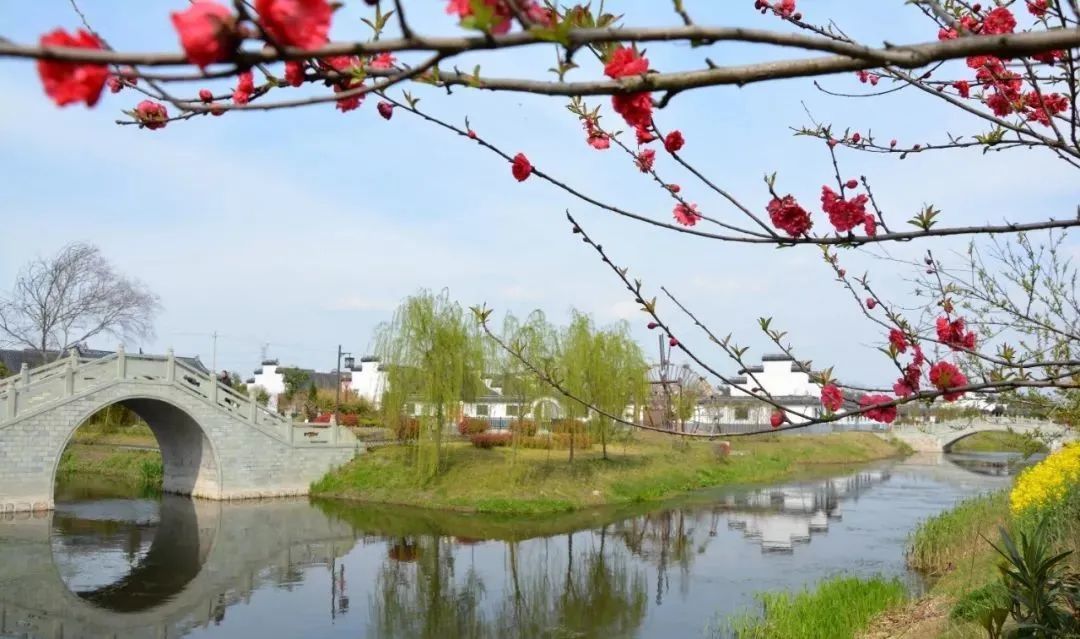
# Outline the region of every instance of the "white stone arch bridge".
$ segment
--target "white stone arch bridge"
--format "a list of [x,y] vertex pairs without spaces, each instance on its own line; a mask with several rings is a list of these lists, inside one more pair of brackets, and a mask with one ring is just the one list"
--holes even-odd
[[95,412],[112,404],[122,404],[141,416],[153,431],[163,456],[165,492],[219,500],[307,494],[311,482],[354,456],[361,448],[350,430],[337,427],[319,428],[295,423],[261,407],[253,396],[242,395],[169,353],[163,356],[127,354],[122,350],[101,359],[80,359],[77,354],[34,369],[27,369],[0,383],[0,513],[52,509],[56,472],[62,452],[76,429]]
[[1047,443],[1052,451],[1066,442],[1075,440],[1077,436],[1075,432],[1061,425],[1046,421],[1005,418],[977,418],[977,419],[913,425],[902,425],[894,427],[891,432],[896,438],[904,442],[919,452],[946,452],[958,441],[982,432],[1012,432],[1035,435]]

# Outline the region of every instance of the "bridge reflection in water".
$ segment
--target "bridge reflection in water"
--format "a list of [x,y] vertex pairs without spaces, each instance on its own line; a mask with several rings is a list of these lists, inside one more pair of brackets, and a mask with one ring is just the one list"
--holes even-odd
[[0,521],[0,632],[43,637],[179,637],[196,627],[223,620],[226,608],[247,598],[261,587],[294,583],[300,566],[327,565],[350,550],[356,540],[351,528],[310,507],[306,500],[276,500],[269,510],[257,503],[225,503],[166,496],[159,501],[139,500],[77,502],[37,516],[17,515]]
[[99,493],[59,502],[56,513],[0,519],[0,637],[178,637],[186,635],[233,637],[522,637],[697,636],[712,615],[751,605],[754,591],[797,587],[842,569],[901,574],[904,537],[916,520],[946,507],[965,494],[1003,484],[1003,480],[971,473],[937,456],[914,457],[897,466],[763,488],[702,494],[672,507],[642,507],[518,521],[421,510],[298,500],[227,504],[181,498],[121,499]]

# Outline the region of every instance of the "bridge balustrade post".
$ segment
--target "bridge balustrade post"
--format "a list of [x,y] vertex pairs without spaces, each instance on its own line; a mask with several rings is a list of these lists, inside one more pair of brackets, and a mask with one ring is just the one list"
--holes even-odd
[[171,347],[167,350],[166,357],[166,367],[165,376],[166,382],[172,384],[175,380],[175,357],[173,349]]
[[126,356],[123,343],[120,343],[117,348],[117,373],[118,379],[124,379],[126,376]]
[[30,382],[30,378],[29,369],[28,363],[23,362],[20,369],[20,375],[21,381],[23,386],[29,386]]
[[74,394],[75,368],[74,358],[69,358],[65,368],[65,395],[70,396]]
[[217,404],[218,390],[218,382],[213,372],[208,374],[209,385],[208,390],[208,397],[212,404]]
[[18,388],[14,383],[8,385],[7,404],[7,416],[10,420],[16,416]]
[[249,419],[252,424],[256,424],[257,422],[258,407],[257,400],[257,395],[254,384],[248,387],[248,395],[250,403],[249,414]]

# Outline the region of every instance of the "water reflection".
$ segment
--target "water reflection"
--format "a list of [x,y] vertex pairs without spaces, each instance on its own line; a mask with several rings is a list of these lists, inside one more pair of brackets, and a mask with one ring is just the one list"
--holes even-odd
[[507,573],[492,582],[473,553],[461,552],[461,544],[446,538],[430,537],[419,540],[422,550],[414,561],[390,560],[380,568],[369,601],[368,636],[392,638],[480,638],[569,636],[586,638],[634,636],[646,614],[647,602],[645,571],[632,565],[626,556],[607,550],[606,526],[599,533],[599,546],[582,548],[574,546],[574,533],[544,540],[540,554],[522,548],[522,542],[508,542],[504,548]]
[[971,472],[994,476],[1005,476],[1014,475],[1022,468],[1035,463],[1045,458],[1045,453],[1037,453],[1027,457],[1020,453],[1014,452],[993,452],[989,453],[951,453],[946,456],[948,461]]
[[59,572],[70,590],[79,598],[105,610],[126,613],[152,609],[175,597],[198,575],[209,551],[209,543],[215,521],[209,521],[206,512],[201,523],[196,514],[196,501],[174,496],[166,496],[159,502],[105,502],[61,505],[53,519],[53,555]]
[[299,500],[227,504],[172,498],[120,498],[115,491],[59,496],[57,513],[38,518],[0,519],[0,636],[127,637],[155,636],[464,638],[527,637],[696,637],[715,614],[731,613],[749,604],[755,591],[797,587],[838,572],[903,574],[902,551],[906,535],[915,522],[974,492],[1004,485],[1008,479],[972,473],[941,457],[923,458],[824,480],[794,482],[768,487],[703,493],[669,507],[608,510],[532,519],[507,519],[409,509]]

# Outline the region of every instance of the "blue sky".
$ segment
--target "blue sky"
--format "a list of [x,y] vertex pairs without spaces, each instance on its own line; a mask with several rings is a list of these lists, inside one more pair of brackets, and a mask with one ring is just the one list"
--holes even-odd
[[[373,100],[347,115],[326,104],[301,110],[205,117],[152,132],[112,124],[141,98],[136,93],[106,94],[95,109],[55,108],[44,98],[31,63],[0,59],[0,219],[0,286],[7,288],[26,259],[53,253],[71,240],[93,242],[124,272],[139,277],[161,296],[164,308],[155,338],[138,347],[210,356],[209,332],[219,331],[218,366],[247,372],[258,363],[261,345],[286,362],[329,370],[339,342],[357,355],[369,351],[373,327],[390,316],[397,301],[420,288],[446,288],[465,305],[486,303],[500,314],[541,308],[560,322],[572,306],[591,313],[601,323],[628,318],[651,355],[656,340],[610,271],[569,234],[563,211],[571,209],[612,254],[654,289],[667,284],[720,334],[730,333],[759,353],[769,350],[757,334],[756,317],[770,314],[789,333],[798,353],[855,381],[881,381],[890,371],[871,348],[885,337],[859,316],[812,246],[787,250],[729,245],[667,233],[587,206],[537,179],[516,183],[504,161],[400,112],[389,123],[376,116]],[[809,80],[718,88],[683,94],[657,116],[662,129],[680,128],[688,141],[683,156],[762,213],[767,199],[761,176],[779,171],[781,191],[795,194],[824,226],[816,198],[833,173],[823,146],[789,131],[813,117],[889,139],[926,142],[985,129],[979,122],[912,91],[870,100],[835,98],[816,91]],[[844,177],[865,174],[895,227],[929,202],[942,209],[949,225],[1066,215],[1075,204],[1075,178],[1045,154],[1020,151],[1006,156],[959,152],[888,159],[843,153]],[[451,96],[419,86],[420,106],[459,124],[467,114],[477,132],[510,152],[525,152],[535,165],[605,200],[670,221],[671,202],[618,151],[592,151],[562,99],[459,91]],[[851,34],[873,43],[926,41],[936,32],[916,10],[897,2],[859,3],[803,0],[798,6],[811,21],[833,17]],[[85,0],[80,4],[95,27],[118,49],[176,50],[168,13],[187,3]],[[78,21],[67,0],[0,3],[0,35],[26,43],[55,26],[77,27]],[[648,47],[653,69],[699,68],[705,55],[722,64],[798,55],[771,48],[719,45],[706,50],[661,44]],[[685,0],[698,23],[784,27],[753,10],[753,0]],[[554,58],[548,47],[481,58],[483,74],[541,76]],[[733,222],[736,212],[680,172],[661,152],[657,167],[708,213]],[[909,288],[896,268],[854,251],[842,256],[852,274],[870,269],[873,281],[902,299]],[[608,2],[632,24],[675,24],[668,1]],[[459,32],[440,1],[409,2],[414,27],[429,34]],[[336,15],[333,38],[363,39],[366,4],[352,0]],[[733,368],[670,309],[681,338],[726,371]],[[888,249],[901,257],[929,246],[939,253],[962,245],[956,239]],[[853,76],[824,79],[833,90],[858,90]],[[586,65],[570,77],[598,78],[598,67]],[[462,58],[458,66],[471,70],[477,58]]]

